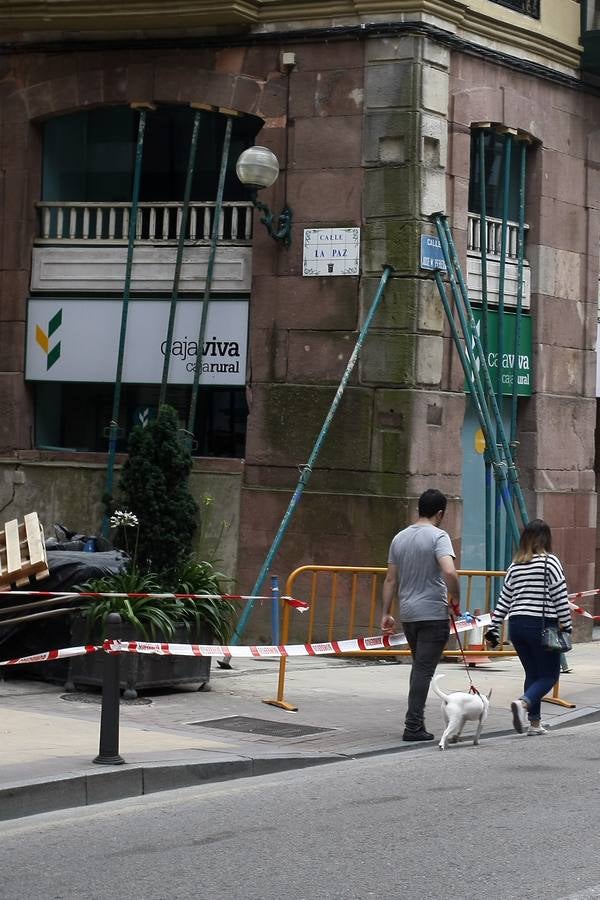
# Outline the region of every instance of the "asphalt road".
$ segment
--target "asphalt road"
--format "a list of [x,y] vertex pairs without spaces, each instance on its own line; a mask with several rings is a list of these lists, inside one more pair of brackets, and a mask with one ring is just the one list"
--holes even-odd
[[584,900],[600,896],[600,723],[558,731],[542,737],[483,738],[480,749],[465,744],[442,753],[433,747],[257,778],[244,779],[0,823],[0,897],[5,900],[101,900],[124,897],[130,900],[200,900],[217,897],[221,900],[333,900],[339,898],[399,897],[405,900],[456,897],[466,900],[525,898]]

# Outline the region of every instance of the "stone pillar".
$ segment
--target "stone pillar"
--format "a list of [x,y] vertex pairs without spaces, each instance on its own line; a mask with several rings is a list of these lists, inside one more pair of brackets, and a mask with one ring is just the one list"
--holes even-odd
[[[365,246],[361,301],[364,315],[383,263],[394,265],[395,274],[366,344],[360,367],[360,383],[373,386],[375,391],[372,455],[373,485],[377,492],[415,498],[426,488],[435,486],[456,498],[460,492],[461,452],[460,434],[465,403],[460,384],[445,371],[444,311],[433,279],[420,269],[420,234],[436,234],[429,216],[446,208],[446,175],[448,140],[449,51],[422,37],[411,36],[368,41],[366,62],[363,159],[365,167]],[[459,521],[450,519],[452,532],[459,532]]]

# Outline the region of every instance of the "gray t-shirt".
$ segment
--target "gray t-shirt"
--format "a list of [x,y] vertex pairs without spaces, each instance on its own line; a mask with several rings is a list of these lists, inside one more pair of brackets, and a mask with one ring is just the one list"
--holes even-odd
[[401,622],[414,621],[439,620],[448,619],[447,590],[438,561],[441,556],[455,557],[451,541],[447,533],[433,525],[419,525],[415,524],[404,529],[393,538],[389,551],[388,562],[398,568],[399,617]]

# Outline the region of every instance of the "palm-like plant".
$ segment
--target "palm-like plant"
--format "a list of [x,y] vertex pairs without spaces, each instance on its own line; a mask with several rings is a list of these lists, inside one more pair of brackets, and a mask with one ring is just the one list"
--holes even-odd
[[172,638],[178,625],[185,623],[185,607],[183,601],[172,598],[160,598],[151,596],[131,597],[125,595],[138,594],[153,594],[160,593],[161,589],[153,573],[141,573],[134,570],[107,576],[89,581],[82,590],[100,595],[106,593],[121,595],[117,596],[90,598],[82,613],[87,618],[90,635],[99,627],[104,638],[107,616],[111,613],[118,613],[123,621],[131,625],[146,639],[161,636]]
[[[226,644],[232,632],[236,611],[234,605],[228,600],[207,596],[207,598],[183,600],[185,621],[198,632],[204,624],[211,632],[219,644]],[[178,576],[176,593],[191,594],[222,595],[223,591],[223,584],[230,580],[222,573],[217,571],[210,561],[198,561],[192,558],[183,565]]]

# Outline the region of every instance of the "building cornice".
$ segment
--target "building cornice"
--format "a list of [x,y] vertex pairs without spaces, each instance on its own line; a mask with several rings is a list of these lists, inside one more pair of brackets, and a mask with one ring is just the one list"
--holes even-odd
[[42,35],[37,35],[37,40],[0,39],[0,55],[13,54],[91,52],[120,50],[126,40],[129,48],[134,44],[136,49],[169,50],[214,48],[218,49],[245,46],[277,45],[281,47],[288,45],[387,38],[394,39],[413,34],[427,37],[457,52],[466,53],[499,65],[572,88],[597,94],[598,88],[588,80],[583,81],[577,70],[571,72],[562,66],[549,66],[517,52],[505,52],[463,37],[459,34],[436,26],[422,20],[408,20],[400,22],[374,22],[357,25],[320,25],[294,29],[245,32],[231,32],[223,28],[218,33],[173,35],[169,34],[132,34],[125,39],[122,34],[107,36],[51,34],[42,39]]
[[182,35],[191,28],[214,33],[225,26],[228,33],[271,31],[285,23],[285,29],[295,30],[310,25],[356,24],[381,21],[401,23],[409,17],[422,19],[456,32],[470,39],[481,39],[507,52],[518,50],[570,69],[575,69],[579,64],[580,50],[572,44],[544,31],[544,24],[500,6],[486,14],[467,0],[0,0],[0,35],[13,35],[15,42],[28,43],[44,34],[67,40],[70,36],[84,39],[130,32],[130,37],[166,32]]

